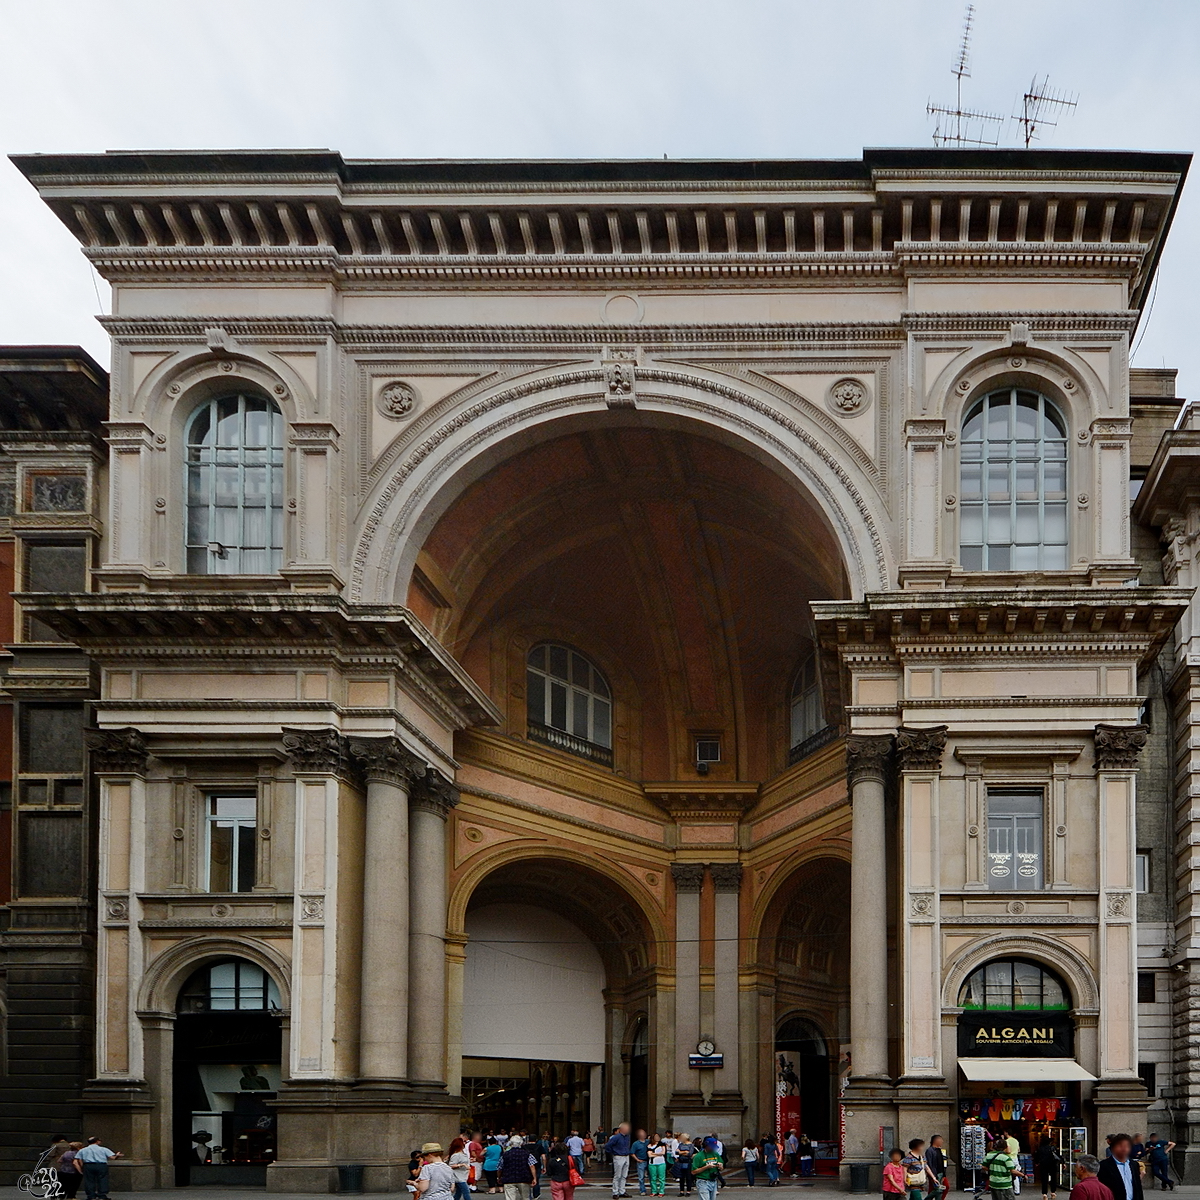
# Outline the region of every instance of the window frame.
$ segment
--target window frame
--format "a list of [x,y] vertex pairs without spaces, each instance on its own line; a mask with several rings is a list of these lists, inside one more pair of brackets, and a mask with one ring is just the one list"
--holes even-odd
[[[204,830],[203,836],[202,886],[204,892],[211,894],[246,894],[255,890],[259,883],[258,845],[261,816],[258,793],[251,789],[210,789],[202,793]],[[218,821],[231,822],[234,830],[228,867],[230,888],[213,888],[213,833]],[[212,808],[222,800],[236,800],[249,801],[253,807],[253,817],[223,816]],[[251,829],[249,845],[250,870],[252,877],[247,887],[240,887],[243,849],[239,835],[246,828]]]
[[[788,764],[793,765],[809,754],[832,740],[832,731],[824,710],[821,675],[817,654],[814,650],[802,661],[793,674],[788,692],[787,707],[788,737]],[[813,700],[815,704],[816,720],[811,729],[802,728],[798,737],[797,732],[796,712],[798,704]],[[804,683],[804,676],[811,671],[811,682]]]
[[[192,972],[185,981],[176,998],[176,1012],[185,1015],[204,1013],[248,1013],[259,1012],[279,1015],[284,1011],[279,986],[269,970],[249,959],[231,955],[210,962]],[[212,1003],[212,975],[216,968],[233,965],[233,1003],[228,1006],[214,1007]],[[189,998],[189,989],[196,993],[202,990],[195,982],[202,973],[205,977],[203,988],[207,1001],[206,1007],[182,1007]],[[262,975],[261,983],[254,985],[242,983],[242,974],[245,967]],[[248,999],[254,990],[259,993],[263,1002],[260,1006],[242,1005],[241,1000],[244,991]]]
[[[1036,785],[987,786],[984,797],[985,822],[984,865],[987,890],[993,892],[1040,892],[1045,890],[1047,869],[1050,865],[1046,841],[1047,823],[1047,788]],[[1021,874],[1016,861],[1021,855],[1030,853],[1017,848],[1020,841],[1017,819],[1035,817],[1037,822],[1037,848],[1036,877]],[[1003,820],[1010,820],[1013,867],[1011,874],[997,875],[992,859],[1001,852],[994,849],[993,830],[999,831]],[[993,813],[993,800],[1000,802],[1006,798],[1036,800],[1039,813]],[[1026,886],[1018,886],[1021,879],[1035,878],[1036,882]],[[999,881],[1006,877],[1011,879],[1011,886],[1005,886]]]
[[[531,740],[611,768],[613,764],[613,738],[615,722],[615,698],[607,675],[591,657],[566,642],[545,639],[535,643],[524,657],[526,685],[525,706],[526,735]],[[556,701],[554,690],[555,684],[563,690],[563,724],[554,724]],[[557,651],[565,655],[565,675],[555,675],[552,656]],[[588,683],[582,685],[575,677],[579,661],[588,668]],[[578,733],[581,699],[585,705],[584,723],[586,735]],[[605,712],[605,718],[598,723],[597,718],[599,712]],[[540,698],[534,699],[539,684],[541,689]],[[541,654],[541,665],[534,661]],[[597,679],[601,688],[593,687]]]
[[[277,575],[284,565],[286,468],[286,420],[279,404],[256,387],[239,387],[213,392],[200,401],[184,420],[182,429],[183,563],[185,575]],[[239,429],[237,446],[221,447],[215,439],[221,403],[237,400]],[[247,400],[261,406],[268,416],[266,445],[248,445],[246,435]],[[217,470],[222,467],[237,468],[236,502],[231,505],[218,504]],[[221,542],[216,537],[218,512],[235,510],[239,544]],[[263,510],[266,546],[248,546],[246,536],[247,512]],[[260,468],[264,471],[263,505],[248,504],[246,471]],[[203,506],[208,538],[203,542],[192,540],[193,514]],[[203,415],[208,414],[211,443],[193,442],[193,431]],[[205,481],[203,499],[192,497],[192,476],[202,469]],[[246,556],[261,553],[266,569],[245,569]],[[262,462],[246,461],[250,455],[262,455]],[[236,455],[234,459],[222,462],[221,455]],[[197,567],[202,554],[203,568]]]
[[[1075,1005],[1069,984],[1060,972],[1035,960],[1016,955],[1002,955],[980,964],[968,973],[960,985],[956,999],[957,1005],[963,1012],[988,1012],[1055,1011],[1070,1012]],[[1016,1004],[1017,984],[1016,964],[1026,967],[1034,967],[1039,973],[1039,1006]],[[1012,1002],[1007,1006],[989,1004],[989,996],[993,986],[988,977],[990,968],[1008,966],[1010,981],[1008,985]],[[983,995],[983,1004],[968,1004],[967,990],[978,977],[982,981]],[[1047,976],[1061,992],[1062,1003],[1045,1006]]]
[[[1009,384],[990,387],[963,407],[958,432],[957,554],[961,568],[973,572],[1066,571],[1071,566],[1071,424],[1065,407],[1037,386]],[[1013,415],[1023,406],[1017,398],[1022,395],[1037,399],[1037,435],[1033,438],[1019,438]],[[1003,438],[992,438],[989,419],[993,399],[1008,394],[1004,406],[1008,411],[1008,434]],[[1018,541],[1019,524],[1030,504],[1036,507],[1037,535],[1035,542]],[[1036,492],[1018,491],[1019,464],[1037,463]],[[1050,493],[1047,488],[1047,463],[1062,462],[1062,490]],[[1061,519],[1062,541],[1046,542],[1047,513],[1051,508]],[[989,489],[990,468],[1005,469],[1007,492],[993,494]],[[989,540],[992,520],[1007,521],[1008,539]],[[967,426],[978,416],[983,417],[981,438],[966,438]],[[977,512],[979,541],[964,541],[972,514]],[[1033,562],[1014,563],[1018,551],[1032,548],[1037,551]],[[979,475],[977,490],[969,491],[968,470],[977,464]],[[1020,446],[1037,445],[1036,455],[1020,454]],[[1061,437],[1047,437],[1047,423],[1061,430]],[[1062,454],[1047,455],[1046,446],[1058,447]],[[969,449],[978,445],[979,457],[973,459]],[[978,563],[971,561],[977,551]],[[999,513],[1007,504],[1007,514]]]

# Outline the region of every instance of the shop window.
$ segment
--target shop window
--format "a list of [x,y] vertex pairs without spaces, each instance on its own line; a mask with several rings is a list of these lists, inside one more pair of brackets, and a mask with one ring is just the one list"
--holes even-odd
[[186,548],[188,573],[202,574],[270,574],[278,571],[282,563],[283,506],[283,418],[272,401],[253,395],[240,394],[212,398],[192,416],[187,432],[187,515]]
[[988,824],[988,879],[991,890],[1039,891],[1043,885],[1043,843],[1044,797],[1042,791],[990,790],[987,800]]
[[960,562],[965,569],[975,571],[1065,570],[1067,566],[1067,433],[1065,420],[1052,402],[1038,393],[1017,388],[1002,388],[982,398],[968,411],[962,427],[960,459]]
[[211,892],[249,892],[256,883],[257,801],[253,794],[211,795],[206,797],[207,817],[207,856],[206,889]]
[[1137,1003],[1156,1003],[1156,972],[1137,972]]
[[612,699],[610,687],[602,672],[583,655],[567,646],[551,643],[534,646],[527,659],[527,725],[530,739],[608,766],[612,766]]
[[973,972],[960,990],[959,1006],[965,1010],[1028,1011],[1049,1011],[1070,1009],[1069,994],[1063,982],[1052,972],[1036,963],[1020,959],[1004,959],[990,962]]
[[281,1007],[279,992],[274,980],[260,967],[245,960],[229,959],[209,966],[193,974],[181,991],[177,1007],[180,1013],[192,1013],[234,1011],[279,1011]]

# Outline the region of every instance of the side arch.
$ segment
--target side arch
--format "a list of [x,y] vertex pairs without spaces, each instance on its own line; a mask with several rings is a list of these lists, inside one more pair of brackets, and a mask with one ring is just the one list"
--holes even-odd
[[942,1008],[957,1010],[959,992],[971,973],[988,962],[998,958],[1013,957],[1031,960],[1060,974],[1071,988],[1074,1011],[1096,1012],[1099,1006],[1099,989],[1092,966],[1081,954],[1065,944],[1025,936],[1000,934],[981,939],[965,948],[954,961],[945,967],[942,994]]
[[825,841],[808,847],[787,862],[786,866],[774,872],[776,877],[756,898],[750,915],[749,938],[758,948],[761,956],[767,941],[775,937],[789,898],[788,893],[799,886],[797,876],[803,868],[824,860],[835,862],[849,869],[851,860],[847,828],[845,845]]
[[266,971],[278,987],[284,1016],[290,1011],[290,963],[273,947],[257,939],[197,937],[178,943],[158,956],[144,972],[138,994],[137,1009],[139,1013],[174,1012],[179,991],[190,975],[207,964],[232,957],[245,959]]

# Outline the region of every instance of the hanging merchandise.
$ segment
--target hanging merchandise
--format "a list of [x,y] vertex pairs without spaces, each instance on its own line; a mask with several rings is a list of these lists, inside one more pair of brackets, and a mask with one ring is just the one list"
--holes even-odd
[[981,1170],[986,1150],[986,1134],[984,1128],[978,1125],[965,1125],[961,1127],[960,1148],[960,1161],[962,1169],[969,1170]]

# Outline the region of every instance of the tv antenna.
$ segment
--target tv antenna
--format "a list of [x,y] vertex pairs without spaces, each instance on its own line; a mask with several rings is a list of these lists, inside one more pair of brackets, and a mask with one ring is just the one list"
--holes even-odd
[[1025,149],[1029,148],[1032,141],[1040,139],[1042,127],[1055,127],[1061,117],[1067,115],[1067,110],[1076,108],[1078,101],[1077,96],[1073,97],[1067,93],[1049,88],[1048,75],[1039,82],[1035,76],[1029,88],[1023,95],[1021,115],[1014,115],[1012,119],[1016,121],[1023,127]]
[[956,101],[953,107],[928,103],[927,114],[936,118],[933,140],[938,146],[997,146],[1004,118],[997,114],[964,109],[962,101],[963,80],[970,77],[970,43],[975,11],[974,4],[967,5],[962,35],[952,72],[956,79]]

